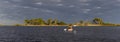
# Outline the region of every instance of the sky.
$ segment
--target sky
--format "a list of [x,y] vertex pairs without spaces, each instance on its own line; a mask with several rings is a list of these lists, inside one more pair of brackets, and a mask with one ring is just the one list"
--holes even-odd
[[83,20],[88,21],[86,20],[92,21],[92,19],[96,17],[101,18],[104,20],[102,21],[113,23],[120,24],[119,20],[120,21],[119,17],[120,19],[120,0],[0,0],[0,24],[10,25],[13,24],[23,23],[24,19],[38,18],[42,18],[46,20],[46,19],[51,18],[60,20],[64,21],[68,23],[79,22],[77,21]]

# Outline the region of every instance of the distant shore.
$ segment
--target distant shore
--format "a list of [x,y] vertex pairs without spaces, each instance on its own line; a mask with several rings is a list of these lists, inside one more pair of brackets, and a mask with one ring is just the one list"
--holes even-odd
[[24,26],[69,26],[67,25],[21,25]]
[[[72,25],[75,26],[120,26],[120,25],[107,25],[95,24],[81,24],[79,25]],[[17,26],[69,26],[67,25],[14,25]]]
[[49,18],[50,19],[45,20],[41,18],[34,18],[32,19],[26,19],[24,20],[24,24],[20,25],[22,24],[18,24],[15,26],[67,26],[71,24],[71,25],[76,26],[120,26],[120,24],[115,24],[107,22],[104,22],[103,19],[99,18],[93,18],[93,20],[87,21],[80,20],[80,21],[72,23],[67,23],[63,21],[57,19],[53,19]]

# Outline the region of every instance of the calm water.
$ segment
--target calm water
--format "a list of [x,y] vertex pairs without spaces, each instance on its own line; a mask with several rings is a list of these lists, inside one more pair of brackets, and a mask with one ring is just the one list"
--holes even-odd
[[120,42],[120,27],[74,27],[74,31],[75,30],[77,31],[75,35],[73,32],[65,32],[63,29],[67,27],[22,27],[8,26],[3,26],[5,27],[0,27],[0,42]]

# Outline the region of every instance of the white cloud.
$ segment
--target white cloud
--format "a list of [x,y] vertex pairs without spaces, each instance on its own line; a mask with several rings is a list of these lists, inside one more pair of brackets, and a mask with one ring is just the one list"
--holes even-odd
[[76,7],[74,5],[70,5],[69,7]]
[[63,6],[63,4],[57,4],[57,6]]
[[52,0],[50,1],[57,2],[62,2],[62,0]]
[[88,13],[88,11],[83,11],[83,13]]
[[47,12],[52,12],[54,11],[48,10],[44,10]]
[[83,11],[91,11],[91,9],[83,9]]
[[32,8],[35,10],[40,9],[38,8]]
[[84,5],[87,6],[91,4],[87,3],[80,3],[80,5]]
[[30,8],[32,7],[26,6],[21,6],[24,8]]
[[14,4],[9,2],[10,1],[0,1],[0,9],[8,9],[6,8],[10,9],[13,8],[18,7],[18,6]]
[[78,0],[81,2],[88,2],[93,0]]
[[103,8],[101,7],[94,7],[97,9]]
[[9,3],[9,1],[3,1],[3,3]]
[[22,2],[22,0],[13,0],[11,1],[18,2]]
[[34,0],[37,2],[62,2],[62,0]]
[[90,9],[83,9],[83,13],[87,13],[92,10]]
[[116,0],[119,2],[120,2],[120,0]]
[[103,15],[105,13],[97,13],[97,15]]
[[55,14],[55,12],[51,10],[41,10],[44,12]]
[[42,2],[38,2],[34,4],[40,5],[44,4]]

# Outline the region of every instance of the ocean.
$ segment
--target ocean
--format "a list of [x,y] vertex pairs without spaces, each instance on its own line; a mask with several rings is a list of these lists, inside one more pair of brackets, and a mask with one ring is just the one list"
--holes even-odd
[[75,32],[67,32],[63,30],[68,27],[64,26],[1,26],[0,29],[0,42],[120,42],[120,27],[109,26],[109,27],[106,26],[102,27],[96,26],[98,27],[73,27]]

